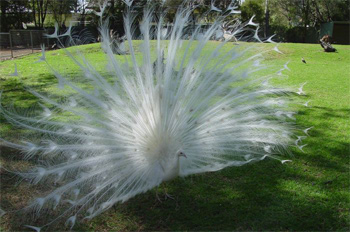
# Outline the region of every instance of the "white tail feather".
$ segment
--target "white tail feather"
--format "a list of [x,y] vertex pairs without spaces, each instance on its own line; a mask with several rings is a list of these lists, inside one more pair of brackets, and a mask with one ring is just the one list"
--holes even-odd
[[[77,58],[67,49],[66,53],[81,70],[86,82],[91,88],[87,90],[74,83],[54,69],[50,63],[46,61],[44,47],[40,61],[45,61],[58,80],[60,89],[70,88],[75,94],[64,101],[46,96],[33,90],[28,90],[42,101],[43,114],[40,118],[23,116],[1,107],[0,112],[9,122],[40,134],[40,142],[24,142],[20,144],[0,139],[6,145],[26,152],[30,158],[34,156],[46,161],[43,165],[21,175],[34,183],[50,180],[61,183],[46,196],[35,200],[32,205],[37,213],[50,202],[54,209],[64,202],[70,203],[67,210],[60,217],[69,215],[66,225],[72,228],[81,212],[89,212],[87,218],[92,218],[118,202],[123,202],[160,184],[175,177],[204,172],[215,171],[231,166],[238,166],[269,157],[279,159],[276,155],[288,150],[288,146],[293,142],[293,129],[290,119],[294,119],[294,112],[287,111],[288,105],[284,100],[286,91],[274,88],[267,83],[271,76],[255,78],[251,75],[263,67],[260,62],[263,52],[247,55],[256,48],[251,45],[236,45],[229,51],[225,51],[227,40],[220,44],[207,42],[217,34],[224,17],[220,17],[204,32],[198,26],[188,37],[186,27],[190,21],[191,9],[180,7],[170,31],[163,26],[164,15],[160,16],[155,35],[157,41],[152,41],[152,8],[145,8],[144,17],[140,25],[142,35],[141,54],[136,52],[132,26],[135,18],[132,14],[132,0],[123,0],[127,6],[124,22],[129,55],[124,54],[126,63],[122,63],[114,54],[107,24],[102,21],[103,13],[107,5],[105,1],[100,7],[100,12],[96,13],[101,19],[102,48],[107,55],[109,76],[97,72],[84,56]],[[232,28],[231,35],[238,38],[244,36],[245,26],[256,26],[254,37],[257,41],[262,42],[258,36],[259,25],[253,22],[253,16],[247,24],[235,24]],[[52,119],[63,111],[77,118],[62,122]],[[47,37],[59,39],[57,25],[53,34]],[[39,232],[41,227],[27,226]],[[212,10],[220,12],[211,1]],[[70,36],[71,26],[64,35]],[[234,12],[235,7],[230,5],[229,10]],[[216,46],[208,52],[207,47]],[[154,43],[155,49],[149,49]],[[280,52],[276,46],[273,50]],[[286,63],[284,69],[289,70]],[[113,77],[113,85],[109,82]],[[282,163],[289,161],[280,159]],[[189,40],[183,41],[186,36]]]

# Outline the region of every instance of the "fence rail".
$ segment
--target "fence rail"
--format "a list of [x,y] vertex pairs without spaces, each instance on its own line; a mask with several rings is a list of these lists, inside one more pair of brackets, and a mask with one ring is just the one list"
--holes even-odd
[[7,33],[0,33],[0,44],[1,54],[0,59],[2,60],[12,58],[26,54],[33,53],[37,50],[38,52],[41,48],[42,43],[47,47],[50,45],[49,39],[44,36],[45,30],[11,30]]
[[[54,32],[56,28],[47,28],[44,30],[11,30],[6,33],[0,33],[0,60],[10,59],[16,57],[36,52],[41,50],[41,46],[44,45],[46,49],[50,49],[52,45],[57,45],[57,39],[51,38],[46,37],[45,34],[50,34]],[[66,47],[70,46],[96,42],[98,36],[98,32],[95,28],[83,27],[77,26],[72,28],[72,33],[70,38],[60,38],[59,44],[61,44]],[[60,46],[55,46],[53,47],[57,48]]]

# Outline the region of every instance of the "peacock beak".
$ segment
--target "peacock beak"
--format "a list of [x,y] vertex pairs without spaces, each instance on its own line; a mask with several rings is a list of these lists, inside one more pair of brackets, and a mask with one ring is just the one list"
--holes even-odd
[[183,157],[187,158],[186,154],[182,152],[180,152],[179,155],[179,157],[183,156]]

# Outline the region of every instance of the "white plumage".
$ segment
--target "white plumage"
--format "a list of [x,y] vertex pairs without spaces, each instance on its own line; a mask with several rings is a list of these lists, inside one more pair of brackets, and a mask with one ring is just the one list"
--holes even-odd
[[211,3],[211,8],[210,9],[211,11],[222,12],[222,10],[218,9],[220,8],[215,7],[214,2],[216,1],[212,0]]
[[[41,196],[28,206],[39,214],[43,206],[53,210],[68,201],[69,206],[58,218],[67,217],[67,225],[72,227],[80,214],[90,219],[119,202],[123,202],[138,194],[149,190],[165,181],[181,176],[218,170],[231,166],[238,166],[269,157],[279,159],[277,155],[287,149],[291,142],[292,127],[288,120],[293,114],[284,110],[288,101],[282,101],[284,91],[261,83],[270,77],[253,78],[251,74],[262,68],[254,62],[261,59],[261,55],[255,53],[246,58],[247,50],[235,45],[231,51],[223,51],[224,42],[208,53],[204,48],[219,29],[225,17],[220,17],[202,35],[201,40],[195,41],[199,33],[199,27],[191,34],[189,42],[183,41],[191,12],[188,8],[180,8],[168,37],[168,41],[164,40],[163,16],[160,17],[155,34],[152,25],[152,11],[146,7],[140,26],[142,41],[140,48],[142,59],[141,63],[137,58],[132,38],[133,17],[131,13],[131,1],[124,1],[128,6],[124,21],[130,60],[123,64],[113,53],[108,28],[103,24],[100,31],[103,40],[102,47],[107,57],[109,74],[105,76],[94,69],[91,63],[83,57],[76,58],[67,50],[67,55],[80,67],[83,75],[94,90],[83,89],[60,74],[46,61],[44,51],[39,61],[46,62],[57,78],[59,83],[58,87],[73,90],[75,95],[66,97],[64,101],[50,98],[40,93],[30,90],[36,96],[42,100],[43,115],[35,117],[23,116],[2,107],[0,112],[10,122],[18,126],[40,133],[40,141],[28,139],[18,143],[0,139],[4,144],[24,151],[29,158],[36,158],[46,162],[27,172],[19,174],[33,183],[57,183],[47,195]],[[54,116],[63,110],[76,118],[66,122],[56,121]],[[240,24],[233,31],[237,37],[247,24]],[[49,226],[52,221],[44,225],[29,227],[38,231],[44,226]],[[152,37],[156,37],[154,50],[150,50]],[[97,15],[103,17],[104,4]],[[51,37],[60,38],[56,30]],[[249,25],[258,26],[250,20]]]
[[15,67],[14,72],[9,75],[10,76],[18,76],[17,64],[15,62]]

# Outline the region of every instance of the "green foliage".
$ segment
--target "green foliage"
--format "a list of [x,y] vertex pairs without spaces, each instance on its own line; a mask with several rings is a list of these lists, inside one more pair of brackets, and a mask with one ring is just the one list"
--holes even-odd
[[289,42],[297,43],[301,43],[305,41],[303,41],[304,35],[304,28],[302,27],[295,27],[288,29],[286,32],[286,40]]
[[35,26],[36,27],[42,28],[44,25],[45,20],[47,13],[49,2],[49,0],[30,0],[29,2],[29,6],[32,12]]
[[1,0],[0,3],[1,10],[0,15],[1,13],[0,24],[0,31],[7,32],[11,29],[23,29],[22,24],[23,23],[27,23],[32,21],[32,16],[28,10],[28,0]]
[[272,33],[273,34],[277,35],[274,37],[275,41],[283,42],[284,41],[290,41],[286,39],[288,38],[287,37],[288,27],[282,24],[274,23],[270,25],[270,30]]
[[[350,4],[350,0],[269,0],[270,16],[271,31],[290,42],[303,42],[307,41],[308,33],[307,28],[314,27],[319,30],[321,23],[335,21],[349,21]],[[290,29],[294,27],[303,27],[303,29],[300,28]]]
[[60,27],[64,25],[67,19],[71,14],[71,11],[73,11],[77,0],[50,0],[49,3],[49,10],[50,10],[55,21],[59,26]]
[[241,9],[241,19],[244,21],[248,21],[254,14],[255,16],[254,21],[259,23],[263,23],[265,15],[264,14],[264,10],[262,4],[262,0],[246,0],[241,6],[240,11]]
[[311,0],[310,4],[311,6],[311,21],[313,21],[318,25],[323,22],[338,21],[349,21],[350,1],[348,0]]
[[172,22],[175,17],[176,12],[178,8],[182,3],[182,0],[169,0],[171,1],[166,1],[165,5],[164,6],[168,9],[166,17],[166,19],[168,22]]
[[[274,84],[297,89],[302,83],[307,82],[304,88],[307,95],[301,97],[305,102],[310,100],[308,108],[300,104],[292,105],[299,111],[296,122],[299,128],[314,127],[304,141],[307,145],[302,153],[299,149],[293,149],[292,162],[283,165],[277,161],[267,160],[240,167],[227,168],[219,172],[194,175],[184,178],[178,178],[171,182],[163,184],[159,188],[138,196],[109,210],[91,221],[82,221],[74,230],[79,231],[210,231],[218,230],[251,231],[350,231],[349,156],[350,139],[349,108],[350,91],[349,86],[350,46],[334,45],[338,53],[324,53],[319,45],[282,43],[278,47],[284,54],[273,52],[266,53],[265,64],[270,66],[265,72],[270,73],[272,68],[280,69],[288,60],[291,71],[284,71],[285,76],[273,79]],[[25,91],[24,86],[29,86],[38,91],[56,95],[68,94],[56,89],[58,82],[43,63],[32,64],[41,54],[34,54],[19,59],[0,62],[0,87],[3,91],[2,103],[9,107],[13,101],[16,106],[27,107],[34,106],[37,100]],[[13,176],[5,172],[1,176],[1,206],[7,209],[21,208],[28,199],[37,194],[23,182],[15,186]],[[47,60],[64,74],[74,78],[79,78],[79,70],[61,50],[47,52]],[[31,215],[4,215],[1,221],[1,229],[5,231],[24,230],[23,221],[32,223]],[[101,72],[105,71],[105,56],[101,51],[98,43],[79,47]],[[18,169],[29,166],[28,162],[19,160],[16,151],[1,147],[1,164],[7,167]],[[22,138],[21,131],[12,128],[0,117],[0,134],[7,133]],[[156,191],[162,198],[164,189],[176,199],[169,199],[159,203],[155,195]],[[19,77],[7,76],[13,72],[15,61],[19,71]],[[227,51],[235,45],[229,43],[223,48]],[[64,230],[62,221],[55,230]],[[274,44],[259,44],[261,46],[273,48]],[[301,56],[308,64],[301,63]],[[137,40],[134,48],[140,47]]]

